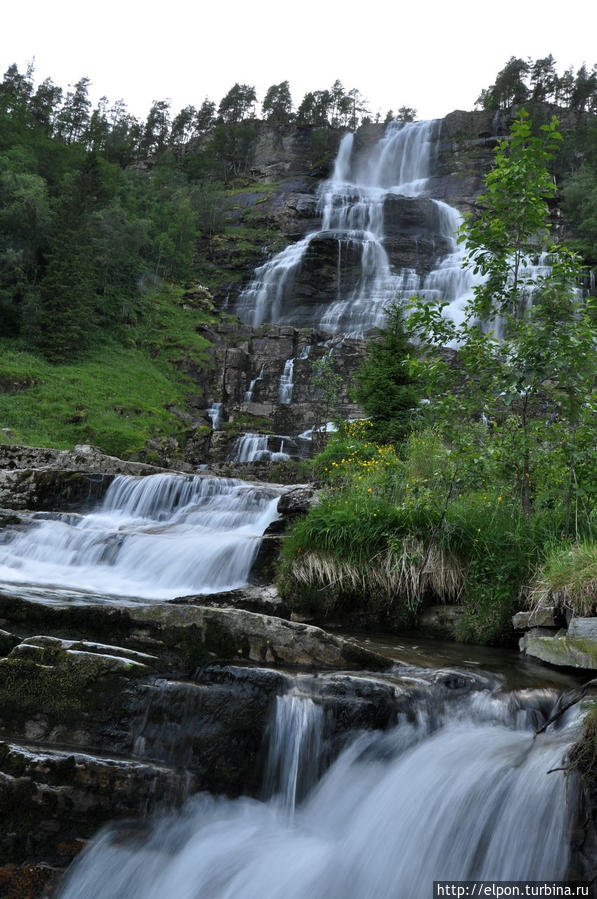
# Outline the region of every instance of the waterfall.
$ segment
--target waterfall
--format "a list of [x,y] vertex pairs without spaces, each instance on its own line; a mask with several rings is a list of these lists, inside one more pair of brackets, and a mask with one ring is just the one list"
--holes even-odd
[[295,358],[290,358],[285,363],[284,370],[279,382],[278,399],[280,404],[290,404],[292,400],[294,371]]
[[212,422],[212,428],[215,430],[220,427],[223,415],[223,403],[219,402],[214,402],[206,411],[207,416],[209,417]]
[[251,380],[249,387],[245,394],[244,398],[244,402],[248,403],[252,402],[253,393],[256,384],[263,379],[263,375],[264,371],[265,363],[263,363],[257,376],[255,379]]
[[310,698],[293,693],[276,701],[272,720],[266,780],[272,798],[265,802],[242,798],[235,800],[199,795],[187,803],[181,813],[158,821],[135,837],[129,829],[106,830],[78,860],[61,894],[64,899],[193,899],[197,897],[259,899],[397,899],[428,899],[434,880],[564,880],[569,859],[569,829],[576,805],[577,783],[558,768],[575,731],[553,729],[535,739],[523,716],[513,714],[511,697],[484,694],[459,701],[454,715],[431,726],[421,706],[413,721],[402,720],[391,731],[356,734],[312,789],[325,752],[322,713]]
[[246,582],[264,530],[275,519],[278,496],[270,490],[227,479],[159,474],[140,479],[123,476],[115,477],[100,507],[86,515],[65,517],[58,514],[33,522],[30,529],[16,534],[0,547],[0,582],[43,585],[94,593],[162,599],[195,593],[212,593],[243,586]]
[[[448,303],[447,314],[459,322],[475,282],[473,273],[462,269],[463,252],[456,241],[456,232],[462,221],[461,213],[442,202],[429,198],[429,181],[438,145],[440,126],[438,121],[402,124],[391,123],[367,159],[356,158],[354,135],[348,133],[341,141],[331,178],[320,186],[318,202],[321,227],[290,246],[255,271],[253,280],[239,298],[236,311],[244,321],[256,325],[266,321],[305,324],[300,315],[309,317],[309,324],[331,332],[359,336],[384,323],[384,308],[399,297],[407,298],[416,292],[427,298],[441,298]],[[426,275],[409,268],[393,270],[385,246],[385,206],[395,198],[427,198],[427,211],[444,250],[437,267]],[[337,242],[337,278],[335,301],[310,306],[308,312],[300,311],[293,297],[296,281],[308,254],[318,241],[331,238]],[[355,282],[343,275],[347,260],[356,255],[360,261],[360,272]]]
[[260,461],[284,461],[289,459],[291,456],[283,451],[284,440],[278,437],[281,442],[281,446],[280,451],[274,451],[269,449],[269,436],[250,432],[244,434],[236,440],[231,456],[229,460],[234,462],[245,463]]
[[323,742],[323,709],[308,696],[292,693],[277,697],[271,728],[264,784],[265,796],[278,798],[279,804],[290,813],[294,812],[297,802],[304,797],[315,784],[319,776]]

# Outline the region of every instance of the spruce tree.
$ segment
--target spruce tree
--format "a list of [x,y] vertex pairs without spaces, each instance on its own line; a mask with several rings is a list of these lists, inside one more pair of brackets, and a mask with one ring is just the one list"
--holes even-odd
[[366,356],[357,375],[357,388],[353,394],[373,423],[372,438],[382,442],[397,442],[404,439],[410,431],[418,397],[415,383],[409,372],[408,363],[409,350],[404,325],[402,308],[393,304],[386,312],[386,326],[379,330],[379,339],[370,340]]

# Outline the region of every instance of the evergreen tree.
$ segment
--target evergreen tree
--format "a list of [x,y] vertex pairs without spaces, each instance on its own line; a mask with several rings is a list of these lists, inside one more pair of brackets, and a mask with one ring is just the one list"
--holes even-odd
[[408,362],[409,350],[404,325],[402,308],[394,304],[386,312],[386,327],[379,330],[379,338],[369,341],[366,357],[356,377],[357,383],[355,397],[373,423],[372,437],[381,442],[395,442],[405,439],[412,426],[418,399],[415,382],[409,372]]
[[267,91],[262,106],[262,112],[265,119],[276,127],[284,127],[290,124],[292,117],[292,100],[288,80],[281,83],[272,85]]
[[245,84],[236,83],[221,101],[218,108],[218,119],[225,124],[237,124],[250,116],[253,111],[256,100],[255,88]]

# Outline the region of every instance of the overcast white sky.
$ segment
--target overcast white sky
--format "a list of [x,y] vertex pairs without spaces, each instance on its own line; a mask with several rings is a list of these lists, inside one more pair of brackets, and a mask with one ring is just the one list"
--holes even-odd
[[441,117],[454,109],[471,109],[481,89],[488,86],[511,55],[538,58],[553,52],[559,70],[597,62],[597,4],[592,0],[497,0],[491,3],[481,0],[384,0],[301,0],[292,3],[270,0],[212,0],[187,3],[177,0],[109,0],[93,4],[82,0],[29,0],[19,4],[14,0],[0,0],[0,71],[15,61],[22,70],[34,56],[37,82],[48,76],[65,88],[86,74],[92,81],[92,100],[106,94],[111,101],[123,97],[132,113],[144,118],[153,99],[171,98],[174,112],[188,104],[198,106],[207,95],[217,103],[236,81],[255,85],[260,100],[270,84],[288,79],[296,105],[307,90],[325,89],[338,77],[347,89],[357,87],[368,100],[373,112],[406,105],[417,108],[419,118]]

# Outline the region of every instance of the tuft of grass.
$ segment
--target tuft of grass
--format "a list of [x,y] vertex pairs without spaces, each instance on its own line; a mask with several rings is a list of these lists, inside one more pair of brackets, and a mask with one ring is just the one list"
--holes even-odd
[[585,717],[583,723],[583,732],[580,740],[573,747],[570,753],[570,763],[580,774],[585,784],[593,794],[597,789],[597,702],[593,702]]
[[571,545],[557,546],[549,551],[533,582],[528,598],[529,605],[536,608],[550,604],[569,609],[577,616],[594,616],[597,608],[597,543],[587,540]]

